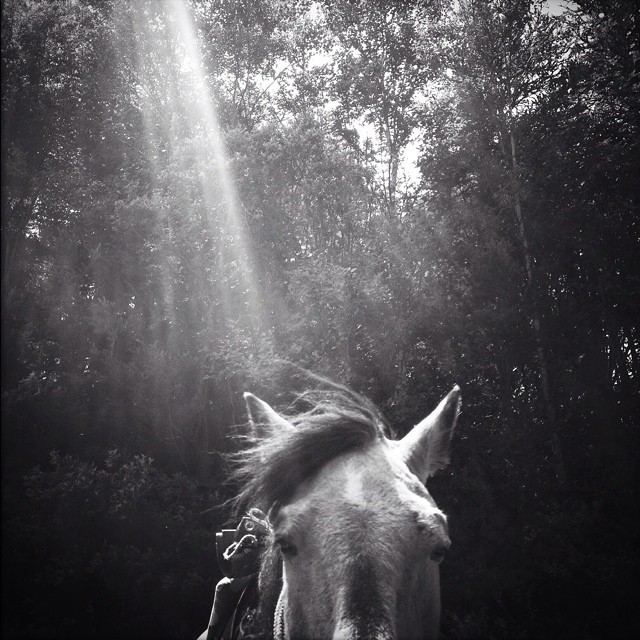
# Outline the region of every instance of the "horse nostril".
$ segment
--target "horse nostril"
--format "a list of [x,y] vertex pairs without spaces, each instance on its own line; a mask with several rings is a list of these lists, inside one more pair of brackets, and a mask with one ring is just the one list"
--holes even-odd
[[446,547],[442,546],[437,546],[431,553],[431,560],[439,564],[444,560],[446,553]]

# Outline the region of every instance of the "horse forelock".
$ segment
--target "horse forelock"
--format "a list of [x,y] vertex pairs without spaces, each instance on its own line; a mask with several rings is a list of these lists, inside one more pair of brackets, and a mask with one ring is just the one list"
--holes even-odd
[[248,436],[250,446],[237,455],[238,466],[236,476],[242,488],[235,502],[241,511],[250,506],[257,506],[267,511],[278,505],[288,504],[300,484],[313,476],[328,462],[343,454],[363,447],[388,433],[387,423],[374,405],[367,399],[352,392],[312,391],[299,396],[310,408],[303,412],[286,418],[296,429],[272,432],[268,437]]

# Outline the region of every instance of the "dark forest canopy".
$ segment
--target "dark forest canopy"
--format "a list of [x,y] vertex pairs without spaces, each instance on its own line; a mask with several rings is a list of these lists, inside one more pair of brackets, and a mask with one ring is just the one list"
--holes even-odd
[[465,399],[451,470],[433,485],[440,505],[450,514],[453,549],[443,571],[443,630],[445,638],[625,637],[637,587],[639,327],[640,26],[634,0],[587,0],[560,7],[536,0],[390,1],[174,0],[4,0],[2,7],[2,352],[3,632],[9,637],[192,637],[205,628],[216,572],[212,537],[228,515],[220,506],[234,491],[224,484],[224,457],[245,417],[241,393],[250,389],[276,406],[286,405],[304,382],[292,363],[344,383],[374,400],[399,434],[407,431],[457,381]]

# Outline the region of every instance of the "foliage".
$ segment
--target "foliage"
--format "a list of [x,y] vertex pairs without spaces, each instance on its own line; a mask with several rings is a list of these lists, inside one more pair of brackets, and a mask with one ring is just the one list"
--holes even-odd
[[15,510],[5,526],[3,566],[12,577],[2,587],[11,589],[16,606],[3,617],[3,627],[8,636],[52,637],[81,637],[89,624],[95,637],[117,636],[127,638],[144,636],[162,638],[195,635],[200,629],[188,618],[175,618],[175,608],[194,614],[206,603],[217,574],[214,565],[213,530],[216,525],[208,511],[210,496],[204,494],[192,480],[179,473],[169,475],[156,469],[151,459],[143,455],[128,457],[113,449],[99,466],[53,452],[46,468],[34,468],[25,477],[24,494],[4,496]]
[[433,494],[449,516],[454,547],[442,573],[445,638],[622,637],[631,618],[630,582],[637,563],[638,351],[638,150],[638,14],[627,0],[585,0],[556,17],[540,2],[242,1],[9,0],[2,5],[2,399],[3,547],[3,631],[8,637],[193,636],[205,626],[215,578],[213,532],[225,522],[221,506],[234,490],[220,483],[226,471],[222,461],[245,417],[241,393],[247,389],[283,406],[305,385],[300,366],[351,385],[378,403],[400,436],[425,415],[455,380],[463,387],[464,408],[450,472],[433,479]]

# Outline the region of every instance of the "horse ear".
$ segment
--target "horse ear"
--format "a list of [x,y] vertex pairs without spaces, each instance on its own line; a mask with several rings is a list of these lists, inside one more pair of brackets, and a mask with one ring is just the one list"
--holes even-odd
[[403,460],[409,468],[423,483],[438,470],[445,467],[449,462],[449,452],[453,431],[459,414],[461,403],[461,395],[460,388],[456,385],[452,390],[440,403],[434,411],[411,430],[398,444],[398,450]]
[[295,429],[288,421],[271,408],[272,407],[251,393],[245,392],[244,396],[250,423],[254,430],[255,435],[260,436],[266,436],[272,431],[291,431]]

